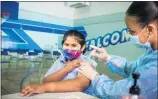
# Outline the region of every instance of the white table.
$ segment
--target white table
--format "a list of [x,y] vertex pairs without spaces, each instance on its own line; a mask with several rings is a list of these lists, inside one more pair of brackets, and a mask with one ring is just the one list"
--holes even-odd
[[26,96],[22,97],[19,96],[18,93],[13,94],[5,95],[2,96],[2,99],[100,99],[96,97],[93,97],[93,96],[80,92],[68,92],[64,93],[47,93],[39,94],[35,94],[29,97]]

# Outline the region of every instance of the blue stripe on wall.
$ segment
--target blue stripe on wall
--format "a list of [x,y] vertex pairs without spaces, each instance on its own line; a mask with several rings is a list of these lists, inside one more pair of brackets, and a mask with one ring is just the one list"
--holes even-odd
[[34,31],[45,32],[52,33],[53,30],[49,28],[40,27],[30,26],[26,25],[22,25],[22,29],[25,30],[30,30]]
[[[24,45],[24,44],[19,47],[23,49],[25,48],[27,49],[34,50],[32,49],[42,50],[30,37],[22,30],[16,29],[15,30],[22,38],[23,36],[23,39],[29,44]],[[18,45],[19,45],[19,44],[18,43]]]
[[5,22],[1,24],[1,27],[14,28],[19,29],[20,28],[20,24],[11,23],[7,23]]
[[25,49],[34,50],[34,49],[39,50],[43,50],[28,36],[23,30],[15,29],[13,30],[22,37],[23,37],[23,39],[28,43],[24,43],[22,44],[17,42],[15,43],[10,43],[11,47],[10,45],[9,48],[7,48],[9,47],[4,45],[8,45],[8,43],[6,42],[1,43],[3,44],[3,48],[1,49]]
[[63,30],[54,29],[54,31],[52,32],[59,34],[65,34],[67,32]]
[[3,24],[2,22],[2,27],[11,28],[20,29],[20,27],[24,30],[29,30],[34,31],[45,32],[49,33],[64,34],[67,30],[74,29],[80,31],[85,32],[85,31],[84,27],[80,26],[82,27],[71,27],[59,25],[45,23],[32,21],[28,20],[19,19],[18,21],[13,20],[9,19],[5,22]]
[[8,35],[9,36],[2,36],[2,41],[5,42],[9,42],[7,41],[12,42],[21,43],[25,43],[12,29],[8,29],[2,28],[2,31]]
[[40,22],[32,21],[28,20],[20,19],[16,21],[16,20],[7,19],[6,21],[7,23],[10,22],[17,24],[23,24],[32,25],[44,27],[53,28],[63,29],[68,30],[74,28],[72,27],[66,26],[58,25],[47,23]]
[[[3,23],[1,24],[1,28],[6,29],[5,31],[4,29],[4,33],[8,34],[9,37],[5,36],[2,36],[2,40],[4,44],[4,45],[8,42],[5,41],[15,42],[18,44],[12,43],[11,42],[12,46],[8,48],[11,49],[27,49],[34,50],[32,49],[42,50],[26,33],[22,30],[28,30],[32,31],[45,32],[49,33],[62,34],[66,33],[67,30],[74,29],[80,31],[83,35],[87,34],[85,30],[84,31],[84,27],[80,26],[81,27],[73,27],[58,25],[46,23],[33,21],[20,19],[18,20],[14,20],[8,19]],[[25,41],[27,42],[29,44],[25,44]],[[21,39],[19,36],[20,35],[22,37]],[[14,29],[16,32],[16,33],[13,31]],[[19,44],[22,43],[24,44]],[[5,49],[5,46],[3,46],[4,47]],[[17,34],[18,34],[19,34],[18,36]],[[24,41],[22,40],[26,40]]]
[[2,36],[2,42],[4,42],[9,41],[9,37],[7,36]]
[[75,27],[72,29],[79,30],[85,30],[83,26],[79,27]]

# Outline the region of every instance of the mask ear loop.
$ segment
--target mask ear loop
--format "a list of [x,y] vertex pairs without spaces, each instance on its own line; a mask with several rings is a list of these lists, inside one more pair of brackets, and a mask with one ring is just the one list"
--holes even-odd
[[148,42],[150,40],[151,36],[152,33],[150,32],[148,28],[147,27],[148,34],[148,38],[146,42]]
[[143,32],[147,26],[145,26],[142,31],[138,34],[138,36],[143,33]]
[[151,37],[151,33],[147,33],[149,34],[148,39],[146,42],[148,42],[149,41]]

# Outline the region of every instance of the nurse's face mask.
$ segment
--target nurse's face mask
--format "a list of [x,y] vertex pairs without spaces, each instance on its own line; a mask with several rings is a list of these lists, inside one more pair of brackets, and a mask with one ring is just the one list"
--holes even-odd
[[149,41],[149,40],[151,36],[149,34],[147,41],[143,44],[141,43],[139,38],[140,34],[142,34],[146,28],[147,27],[146,25],[143,29],[138,35],[134,36],[131,35],[130,40],[131,42],[135,42],[136,46],[142,48],[150,48],[151,46],[150,42]]

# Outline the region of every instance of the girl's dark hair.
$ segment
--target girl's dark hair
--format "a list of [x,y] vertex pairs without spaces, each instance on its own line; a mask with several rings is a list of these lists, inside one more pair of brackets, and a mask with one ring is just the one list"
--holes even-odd
[[[62,46],[63,44],[67,38],[68,36],[72,36],[76,37],[78,42],[81,46],[81,49],[84,45],[85,43],[86,45],[86,37],[80,32],[76,30],[68,30],[64,35],[62,42]],[[83,52],[83,55],[86,51],[86,47]]]
[[154,1],[134,1],[127,10],[127,12],[126,10],[127,15],[132,16],[136,16],[138,19],[138,23],[139,23],[144,27],[150,23],[158,19],[158,2]]

